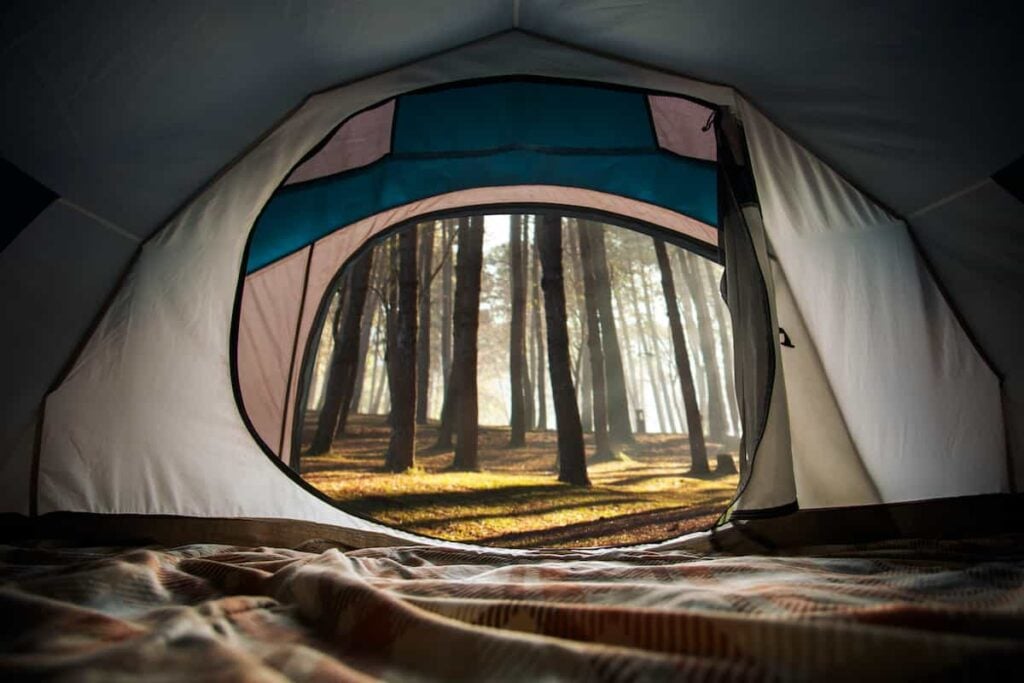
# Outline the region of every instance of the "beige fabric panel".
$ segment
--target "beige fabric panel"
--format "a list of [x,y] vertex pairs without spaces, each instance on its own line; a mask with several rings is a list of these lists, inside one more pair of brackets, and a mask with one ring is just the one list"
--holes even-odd
[[826,375],[855,446],[884,503],[1007,491],[1004,433],[998,380],[968,339],[922,262],[902,221],[888,214],[776,127],[755,108],[741,98],[740,102],[767,233]]
[[695,102],[677,97],[657,96],[648,96],[651,115],[659,146],[680,155],[712,161],[717,160],[717,151],[714,126],[709,126],[705,129],[713,110]]
[[781,347],[781,359],[787,387],[787,397],[794,475],[800,509],[876,504],[881,502],[881,498],[852,441],[821,363],[818,351],[807,331],[781,268],[773,258],[773,277],[779,322],[793,343],[793,347]]
[[342,125],[320,151],[293,171],[286,181],[285,185],[301,182],[339,173],[370,164],[389,152],[395,105],[395,100],[391,100],[381,105],[356,115]]
[[282,457],[281,443],[286,394],[307,264],[312,250],[308,247],[247,276],[243,288],[239,319],[237,358],[237,371],[244,407],[256,431],[270,449]]

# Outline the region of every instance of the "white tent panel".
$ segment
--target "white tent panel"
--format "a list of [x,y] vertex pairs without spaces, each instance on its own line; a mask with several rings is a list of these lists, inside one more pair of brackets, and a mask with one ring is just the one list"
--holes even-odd
[[37,418],[43,398],[71,356],[137,248],[137,241],[60,199],[44,210],[0,253],[0,361],[0,384],[5,392],[0,424],[0,512],[28,512],[32,457],[37,437]]
[[787,403],[789,416],[793,466],[798,501],[801,509],[837,506],[877,504],[881,502],[880,496],[855,447],[826,376],[818,351],[812,342],[784,275],[777,261],[773,260],[773,281],[780,326],[785,330],[793,345],[782,349],[781,355],[787,386]]
[[883,502],[1007,491],[1005,448],[998,380],[970,342],[915,251],[904,223],[888,214],[778,129],[754,107],[740,99],[767,236],[779,260],[861,459],[878,488]]

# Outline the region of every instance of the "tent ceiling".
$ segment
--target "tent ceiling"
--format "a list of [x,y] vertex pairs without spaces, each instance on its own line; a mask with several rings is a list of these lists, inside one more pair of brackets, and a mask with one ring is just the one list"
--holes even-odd
[[1024,129],[1018,123],[1024,107],[1024,74],[1017,44],[1021,25],[1011,3],[874,2],[861,3],[701,1],[669,2],[490,0],[277,3],[221,2],[144,3],[79,0],[71,3],[23,2],[5,6],[0,32],[0,97],[5,101],[0,153],[61,194],[140,236],[151,233],[170,213],[307,94],[518,25],[540,35],[739,88],[796,137],[885,203],[908,215],[996,170],[1024,152]]

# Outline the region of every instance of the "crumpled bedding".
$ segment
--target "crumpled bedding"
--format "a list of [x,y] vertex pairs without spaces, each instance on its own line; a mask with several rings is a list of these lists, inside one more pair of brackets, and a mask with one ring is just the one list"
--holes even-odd
[[565,680],[936,680],[1018,675],[1024,662],[1024,536],[1007,536],[973,541],[885,543],[862,547],[825,548],[804,556],[700,556],[680,551],[539,551],[520,556],[422,547],[314,551],[193,544],[176,548],[75,548],[46,543],[0,546],[0,679],[107,680],[147,678],[164,681]]

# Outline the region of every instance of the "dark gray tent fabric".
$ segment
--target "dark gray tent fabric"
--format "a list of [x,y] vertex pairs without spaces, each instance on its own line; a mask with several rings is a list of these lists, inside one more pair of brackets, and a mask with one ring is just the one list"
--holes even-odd
[[4,102],[0,147],[3,156],[62,195],[141,237],[151,234],[186,200],[310,93],[364,76],[510,27],[507,1],[466,0],[438,2],[249,2],[245,0],[165,2],[90,0],[59,2],[6,2],[0,32],[0,97]]
[[[1007,383],[1007,420],[1016,452],[1018,489],[1024,481],[1024,359],[1020,354],[1024,260],[1014,259],[1024,208],[1013,196],[983,180],[1024,153],[1024,59],[1018,45],[1024,22],[1016,2],[769,2],[670,0],[657,2],[505,0],[265,2],[154,2],[79,0],[72,2],[6,2],[0,32],[0,154],[66,199],[61,229],[72,237],[46,267],[62,270],[50,281],[26,279],[47,292],[44,305],[4,301],[5,328],[37,331],[38,337],[5,335],[0,355],[5,381],[20,396],[41,397],[136,246],[126,235],[143,238],[153,233],[169,216],[309,94],[515,27],[565,43],[737,88],[787,132],[888,207],[908,218],[916,237],[962,317]],[[6,260],[20,239],[45,239],[34,224],[3,252]],[[9,425],[5,408],[1,449],[23,428]],[[63,338],[43,354],[37,348],[57,331]],[[4,266],[4,282],[31,276]]]
[[[0,255],[0,320],[4,321],[0,335],[0,353],[4,354],[0,368],[0,384],[3,388],[3,409],[0,413],[0,443],[12,452],[0,461],[0,480],[28,482],[36,433],[36,418],[45,393],[58,378],[59,373],[88,330],[102,304],[109,296],[137,247],[136,240],[59,199],[41,213]],[[6,499],[0,503],[2,511],[28,512],[29,486],[24,486],[24,497],[18,500]]]
[[934,265],[958,310],[997,370],[1004,376],[1004,397],[1009,443],[1014,453],[1015,477],[1019,491],[1024,481],[1024,457],[1024,376],[1024,281],[1021,273],[1024,262],[1024,204],[994,182],[989,180],[955,199],[913,218],[911,224],[924,252]]
[[447,0],[440,2],[150,2],[77,0],[73,2],[17,2],[6,4],[1,32],[0,91],[5,102],[0,148],[8,159],[61,194],[142,236],[151,232],[194,191],[310,93],[514,27],[548,37],[739,89],[793,136],[884,203],[906,215],[999,169],[1024,152],[1024,129],[1017,125],[1024,105],[1024,74],[1018,41],[1022,24],[1017,2],[964,3],[913,1],[844,3],[795,0],[784,2],[629,1]]

